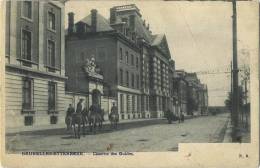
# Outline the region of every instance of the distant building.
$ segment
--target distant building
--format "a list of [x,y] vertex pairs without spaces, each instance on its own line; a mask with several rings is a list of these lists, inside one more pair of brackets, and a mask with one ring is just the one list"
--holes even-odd
[[110,9],[110,21],[101,16],[96,9],[91,10],[91,14],[74,24],[74,14],[69,12],[69,24],[66,37],[66,74],[68,77],[67,89],[70,91],[76,91],[80,87],[73,84],[80,81],[76,81],[77,71],[73,71],[84,64],[84,60],[94,58],[103,75],[104,96],[116,97],[121,119],[143,118],[158,117],[163,117],[163,111],[169,108],[170,102],[169,79],[169,61],[171,57],[168,47],[165,35],[153,35],[149,28],[149,24],[146,24],[142,17],[138,8],[134,5],[127,5],[123,6],[117,6]]
[[188,104],[187,113],[191,115],[202,115],[206,114],[207,110],[208,102],[208,94],[207,87],[205,84],[201,84],[200,80],[198,78],[196,73],[186,73],[185,78],[188,83],[188,98],[187,100]]
[[172,60],[170,60],[169,63],[169,91],[170,94],[169,109],[171,111],[175,114],[176,114],[178,109],[177,108],[178,97],[177,92],[175,89],[175,85],[177,85],[177,83],[175,83],[175,62]]
[[189,85],[185,78],[186,72],[183,70],[176,70],[174,73],[174,92],[177,96],[177,99],[176,104],[177,110],[176,112],[177,114],[182,113],[186,115],[187,115],[188,109],[187,110],[188,96],[188,89]]
[[7,127],[18,127],[32,125],[44,125],[55,124],[60,122],[64,122],[65,109],[66,109],[64,102],[65,96],[65,69],[64,40],[64,3],[61,1],[50,1],[46,2],[40,1],[6,1],[6,14],[5,61],[5,81],[6,119]]
[[203,92],[202,104],[201,111],[201,115],[208,115],[208,89],[206,84],[203,84],[203,88],[202,92]]

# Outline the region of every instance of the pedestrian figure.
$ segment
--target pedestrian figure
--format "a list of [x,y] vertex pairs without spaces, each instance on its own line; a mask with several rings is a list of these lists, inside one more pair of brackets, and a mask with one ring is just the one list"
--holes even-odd
[[181,122],[184,122],[184,115],[185,114],[181,113]]
[[181,122],[181,113],[178,114],[178,120],[180,124]]
[[72,120],[72,116],[75,111],[74,106],[73,108],[72,104],[69,104],[69,106],[66,113],[65,122],[67,126],[67,130],[69,130],[71,128]]
[[178,120],[179,118],[179,123],[184,122],[184,115],[182,111],[179,113]]

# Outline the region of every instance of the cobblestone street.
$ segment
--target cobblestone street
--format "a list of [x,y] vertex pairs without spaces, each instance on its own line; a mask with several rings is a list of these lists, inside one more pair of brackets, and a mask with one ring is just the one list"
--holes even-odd
[[106,127],[95,135],[88,134],[80,139],[73,139],[71,132],[57,130],[53,130],[49,132],[40,131],[24,134],[10,134],[6,136],[6,141],[7,143],[6,148],[9,153],[27,151],[44,151],[67,152],[88,152],[117,151],[127,151],[131,152],[140,151],[178,151],[178,143],[197,143],[218,142],[222,142],[223,140],[228,119],[228,113],[226,113],[213,116],[203,116],[185,120],[185,122],[180,124],[176,122],[168,125],[166,120],[159,120],[151,125],[139,124],[127,125],[120,125],[117,131],[111,131],[109,127]]

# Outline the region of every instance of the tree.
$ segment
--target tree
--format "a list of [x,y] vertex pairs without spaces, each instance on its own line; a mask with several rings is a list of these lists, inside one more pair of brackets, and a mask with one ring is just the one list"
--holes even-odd
[[[228,97],[225,101],[225,105],[231,112],[232,108],[232,95],[230,91],[228,94]],[[243,95],[243,91],[242,86],[239,86],[239,90],[238,88],[239,92],[239,107],[240,109],[243,108],[243,100],[244,96]]]
[[232,96],[230,91],[228,94],[228,97],[225,101],[225,105],[227,108],[227,109],[231,111],[232,109]]

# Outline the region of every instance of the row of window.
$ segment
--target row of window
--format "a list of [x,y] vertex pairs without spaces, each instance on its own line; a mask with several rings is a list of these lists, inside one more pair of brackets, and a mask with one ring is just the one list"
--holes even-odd
[[[132,53],[130,56],[131,60],[131,65],[136,67],[138,70],[139,66],[139,60],[137,56],[135,60],[135,57]],[[126,64],[129,64],[130,63],[129,60],[129,55],[128,51],[125,51],[125,60]],[[120,48],[120,54],[119,52],[120,56],[119,57],[122,62],[123,60],[123,50],[124,49]]]
[[[34,90],[33,79],[29,78],[24,78],[23,81],[22,99],[22,109],[25,110],[31,110],[35,107],[33,107],[34,94]],[[51,111],[55,111],[56,109],[56,100],[57,84],[54,82],[49,82],[48,85],[48,110]]]
[[[125,81],[126,79],[125,83],[127,87],[130,87],[139,89],[139,75],[136,75],[136,78],[134,73],[131,74],[131,87],[129,82],[130,80],[129,81],[130,77],[130,76],[128,71],[125,71]],[[123,69],[120,69],[119,72],[120,73],[119,77],[120,85],[123,86],[124,84],[124,74]]]
[[[32,57],[33,53],[32,53],[33,37],[32,31],[22,29],[21,34],[21,59],[26,60],[24,61],[28,63],[24,63],[24,65],[29,66],[31,66],[30,62],[33,62]],[[55,66],[55,42],[52,40],[47,40],[47,66],[54,68]],[[27,19],[32,20],[33,1],[22,1],[22,18],[26,18]],[[48,20],[48,29],[50,29],[54,31],[56,30],[56,24],[55,13],[51,11],[48,11],[48,16],[47,14]]]
[[[33,125],[34,121],[34,116],[24,116],[24,125],[27,126]],[[50,124],[57,124],[58,120],[58,117],[56,116],[50,116]]]
[[[135,111],[136,103],[135,104],[136,100],[136,96],[134,95],[131,96],[132,98],[132,112],[136,112],[139,113],[140,111],[140,101],[138,96],[137,98],[137,111]],[[123,113],[124,113],[124,95],[122,94],[120,94],[120,112]],[[125,112],[129,113],[130,112],[130,95],[127,95],[126,98],[126,109],[127,111]]]
[[120,31],[121,33],[129,39],[133,41],[132,42],[136,43],[137,41],[136,42],[137,37],[136,39],[136,34],[135,32],[131,30],[130,26],[133,26],[134,22],[134,17],[132,16],[131,15],[129,19],[130,19],[129,21],[128,18],[124,17],[125,18],[121,18],[121,21],[126,23],[126,25],[121,28]]
[[[31,1],[22,1],[22,17],[30,20],[33,20],[32,15],[33,11],[32,13],[33,9],[33,2]],[[55,31],[56,29],[56,17],[54,12],[50,11],[48,11],[48,28]]]
[[[133,119],[138,118],[138,119],[141,118],[145,118],[145,115],[143,114],[137,114],[137,117],[134,113],[133,115]],[[126,119],[124,114],[121,114],[121,118],[122,120]],[[127,117],[127,119],[130,119],[130,114],[128,114]],[[150,118],[149,113],[146,118]]]
[[[22,38],[21,47],[21,57],[23,60],[32,61],[32,32],[27,30],[22,30],[22,35],[21,40]],[[51,67],[55,67],[55,42],[51,40],[47,40],[47,65]]]

